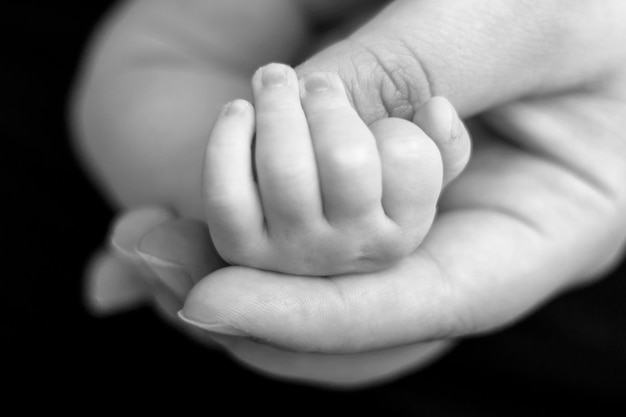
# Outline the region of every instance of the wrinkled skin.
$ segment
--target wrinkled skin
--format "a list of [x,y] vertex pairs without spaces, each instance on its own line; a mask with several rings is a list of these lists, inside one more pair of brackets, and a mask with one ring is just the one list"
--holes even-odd
[[[107,314],[152,298],[166,318],[209,345],[215,340],[239,359],[264,372],[310,382],[353,386],[381,381],[426,364],[447,350],[457,337],[492,331],[515,321],[558,294],[601,278],[622,256],[626,230],[626,54],[622,39],[626,39],[626,4],[620,0],[570,2],[405,0],[393,2],[353,34],[317,53],[296,68],[300,74],[321,70],[335,71],[342,77],[355,108],[368,123],[389,115],[411,119],[416,109],[432,95],[446,95],[469,123],[475,145],[468,169],[445,190],[432,231],[416,252],[391,269],[379,273],[321,278],[288,276],[238,267],[226,267],[216,256],[203,223],[190,218],[199,217],[198,184],[201,151],[217,106],[237,96],[248,98],[248,78],[253,69],[270,61],[290,61],[313,42],[304,29],[307,16],[333,16],[340,21],[363,5],[355,1],[316,3],[301,8],[278,1],[264,2],[264,12],[237,14],[242,23],[231,29],[211,25],[210,1],[188,0],[173,14],[167,1],[134,2],[111,20],[77,90],[74,115],[82,149],[99,181],[124,208],[148,205],[169,207],[127,212],[116,225],[113,249],[101,255],[90,274],[90,298],[95,309]],[[173,290],[159,259],[191,280]],[[192,321],[210,323],[211,332],[181,324],[174,315],[183,304],[183,314]],[[152,141],[175,144],[162,157],[146,152]],[[228,31],[223,48],[212,42],[211,31]],[[226,76],[213,76],[216,67],[229,69]],[[251,7],[243,0],[228,7]],[[110,170],[115,157],[123,161]]]

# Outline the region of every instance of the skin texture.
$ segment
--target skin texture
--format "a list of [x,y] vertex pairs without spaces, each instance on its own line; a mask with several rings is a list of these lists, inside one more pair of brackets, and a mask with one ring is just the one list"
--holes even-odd
[[[110,194],[125,207],[156,203],[178,212],[165,219],[147,211],[158,220],[133,231],[129,253],[136,247],[152,270],[107,274],[96,268],[90,276],[93,283],[105,280],[122,294],[132,280],[141,281],[150,276],[165,284],[159,291],[147,286],[144,293],[130,300],[154,299],[180,281],[155,258],[175,265],[196,283],[184,301],[183,315],[193,322],[194,336],[206,338],[212,332],[231,354],[256,368],[274,375],[327,384],[356,385],[381,381],[424,364],[446,349],[455,337],[491,331],[514,322],[560,292],[598,280],[622,255],[626,231],[626,139],[626,52],[620,39],[626,38],[626,5],[618,0],[599,2],[461,1],[406,0],[393,2],[348,38],[324,49],[298,67],[298,75],[321,71],[336,72],[342,79],[353,107],[367,124],[391,116],[414,119],[417,109],[433,95],[447,96],[463,118],[477,116],[468,124],[474,140],[473,156],[465,172],[444,191],[432,230],[416,251],[392,268],[372,274],[352,274],[328,279],[288,276],[241,267],[218,268],[218,261],[208,261],[212,248],[203,225],[192,220],[176,220],[176,215],[199,216],[198,177],[178,175],[185,167],[200,166],[203,146],[211,124],[205,115],[218,113],[218,105],[237,97],[250,98],[236,72],[222,70],[232,64],[247,77],[262,63],[297,59],[298,45],[316,42],[304,28],[317,14],[288,2],[267,3],[262,13],[238,15],[247,31],[227,34],[234,48],[216,48],[205,31],[223,30],[216,15],[200,13],[216,3],[198,1],[178,2],[193,7],[194,13],[173,13],[164,2],[135,2],[114,20],[93,55],[77,94],[75,118],[82,148],[91,167]],[[164,156],[147,153],[153,140],[171,144]],[[171,318],[182,300],[156,303]],[[105,265],[117,256],[108,251],[97,265]],[[110,169],[110,160],[122,161],[115,171]],[[272,31],[282,21],[280,37]],[[158,176],[152,187],[140,187]],[[347,1],[345,10],[358,6]],[[193,24],[202,17],[208,24]]]
[[[300,80],[291,67],[273,63],[259,69],[252,78],[255,106],[241,99],[227,104],[215,123],[208,141],[204,166],[204,204],[211,237],[221,257],[230,264],[290,274],[324,276],[378,271],[389,267],[415,250],[432,224],[443,179],[442,159],[449,165],[448,174],[456,175],[462,170],[469,157],[469,136],[449,102],[441,97],[432,99],[420,109],[422,127],[400,118],[386,118],[367,126],[350,105],[340,78],[334,73],[313,73]],[[449,146],[454,132],[454,146]]]

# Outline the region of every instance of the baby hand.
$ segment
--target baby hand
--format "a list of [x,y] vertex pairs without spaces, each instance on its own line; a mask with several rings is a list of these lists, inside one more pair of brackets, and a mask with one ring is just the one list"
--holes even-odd
[[[333,275],[381,270],[391,265],[414,250],[425,236],[435,216],[437,199],[442,188],[442,156],[437,146],[417,125],[402,119],[386,118],[367,126],[351,106],[340,78],[334,73],[313,73],[299,81],[292,68],[278,64],[271,64],[257,71],[252,80],[256,110],[246,101],[237,100],[228,104],[216,122],[207,146],[204,177],[205,207],[211,236],[220,255],[229,263],[293,274],[312,275]],[[422,118],[431,131],[450,130],[450,117],[443,128],[436,125],[438,119],[424,114]]]

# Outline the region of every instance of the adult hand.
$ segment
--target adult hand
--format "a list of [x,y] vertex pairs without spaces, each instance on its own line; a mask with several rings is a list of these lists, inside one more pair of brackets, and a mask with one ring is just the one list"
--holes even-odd
[[[363,383],[392,375],[430,358],[449,343],[432,342],[494,330],[518,319],[558,293],[598,278],[621,256],[626,233],[626,142],[623,131],[626,125],[626,52],[620,43],[625,36],[626,5],[619,1],[568,3],[557,1],[451,1],[405,0],[392,3],[353,35],[321,52],[298,68],[301,74],[318,70],[334,70],[342,76],[356,109],[367,122],[389,115],[412,118],[416,108],[434,94],[448,97],[464,117],[482,116],[470,125],[475,141],[474,156],[466,172],[445,191],[435,225],[420,249],[393,269],[374,274],[326,278],[294,277],[234,267],[220,269],[198,282],[186,299],[183,314],[201,328],[230,336],[218,337],[232,353],[253,366],[275,374],[334,383]],[[157,239],[143,237],[145,253],[175,262],[191,272],[203,257],[178,258],[163,236]]]
[[274,375],[317,383],[345,386],[359,385],[388,379],[425,365],[444,352],[453,344],[448,341],[415,344],[359,354],[344,355],[318,354],[285,351],[237,337],[222,336],[191,326],[185,326],[176,313],[182,308],[184,299],[194,285],[209,273],[225,266],[218,258],[207,229],[200,221],[176,218],[171,212],[155,207],[147,207],[129,211],[114,221],[108,249],[95,256],[87,275],[86,302],[94,313],[103,316],[113,314],[150,302],[165,321],[180,328],[193,338],[211,348],[221,345],[236,357],[256,368]]

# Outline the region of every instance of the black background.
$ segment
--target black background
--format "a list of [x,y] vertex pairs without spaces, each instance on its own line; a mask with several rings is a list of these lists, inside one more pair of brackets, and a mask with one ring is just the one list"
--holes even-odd
[[301,412],[335,414],[368,412],[372,414],[436,416],[499,415],[575,415],[598,414],[612,406],[611,415],[626,415],[626,280],[617,272],[597,285],[563,296],[518,325],[494,335],[469,340],[430,369],[378,388],[352,392],[335,392],[271,380],[240,367],[225,356],[198,346],[164,324],[147,308],[106,319],[91,317],[82,304],[82,275],[88,258],[103,242],[112,213],[83,174],[71,150],[66,122],[66,99],[87,37],[110,2],[89,0],[84,2],[24,1],[3,7],[2,40],[2,100],[0,134],[8,149],[2,150],[5,216],[2,228],[4,273],[2,283],[4,380],[11,388],[3,390],[3,398],[18,402],[24,411],[30,407],[100,409],[108,407],[122,411],[134,406],[149,412],[167,406],[196,406],[206,414],[253,412],[292,415]]

